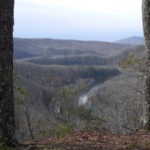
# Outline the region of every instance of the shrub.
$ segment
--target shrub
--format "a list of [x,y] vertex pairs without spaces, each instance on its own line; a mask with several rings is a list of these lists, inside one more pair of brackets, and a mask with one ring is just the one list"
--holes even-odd
[[1,142],[0,143],[0,150],[14,150],[14,148],[6,146],[5,143]]
[[53,129],[53,131],[55,136],[60,137],[64,137],[72,133],[73,131],[73,127],[71,126],[60,126]]

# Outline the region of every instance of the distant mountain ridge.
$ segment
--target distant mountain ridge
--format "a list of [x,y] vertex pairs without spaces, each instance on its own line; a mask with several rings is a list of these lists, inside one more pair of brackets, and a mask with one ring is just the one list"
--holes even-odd
[[121,44],[125,44],[136,45],[144,45],[145,44],[144,39],[143,37],[133,36],[131,37],[130,37],[118,40],[119,41],[115,41],[115,43]]
[[26,59],[28,56],[33,57],[38,57],[36,56],[45,57],[50,57],[58,55],[64,56],[71,55],[77,55],[90,54],[94,54],[102,56],[108,56],[110,53],[110,55],[118,51],[121,51],[127,48],[133,47],[131,45],[114,43],[107,42],[93,41],[85,41],[69,40],[49,39],[28,39],[18,38],[14,38],[14,58],[17,59],[22,59],[24,54]]
[[128,56],[129,54],[144,53],[144,45],[138,45],[131,48],[123,50],[124,51],[117,52],[112,55],[107,57],[103,57],[91,54],[79,55],[74,55],[57,57],[38,57],[23,59],[23,61],[32,63],[42,65],[101,65],[99,66],[108,65],[112,65],[116,64],[124,58]]

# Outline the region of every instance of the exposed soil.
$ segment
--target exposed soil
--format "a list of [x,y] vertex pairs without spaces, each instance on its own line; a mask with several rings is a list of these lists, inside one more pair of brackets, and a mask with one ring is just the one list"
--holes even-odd
[[138,132],[126,135],[114,135],[104,130],[105,131],[97,132],[75,132],[63,138],[44,139],[39,141],[26,142],[23,149],[22,147],[21,150],[150,150],[150,133],[146,132]]

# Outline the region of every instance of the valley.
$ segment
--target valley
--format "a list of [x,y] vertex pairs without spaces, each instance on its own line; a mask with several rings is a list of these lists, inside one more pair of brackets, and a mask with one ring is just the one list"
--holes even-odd
[[[93,41],[60,40],[52,39],[24,39],[14,38],[14,70],[16,75],[15,80],[15,93],[17,124],[17,135],[20,140],[25,140],[31,138],[31,132],[28,125],[30,121],[33,136],[37,138],[44,138],[54,136],[59,133],[55,132],[63,127],[67,130],[80,131],[97,131],[103,128],[109,129],[112,133],[129,133],[140,126],[142,122],[143,110],[144,105],[143,102],[142,95],[137,95],[137,91],[142,94],[144,85],[143,73],[142,75],[140,71],[134,72],[134,63],[129,63],[127,69],[122,68],[119,64],[124,59],[131,55],[138,57],[145,56],[144,45],[125,44]],[[139,67],[142,64],[136,63]],[[28,120],[26,116],[30,116]]]

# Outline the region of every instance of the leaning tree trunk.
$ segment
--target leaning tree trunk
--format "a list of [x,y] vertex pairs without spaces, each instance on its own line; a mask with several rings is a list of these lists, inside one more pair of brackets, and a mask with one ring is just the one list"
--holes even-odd
[[147,53],[146,71],[146,88],[145,92],[146,106],[146,113],[145,118],[146,116],[146,123],[145,121],[147,129],[150,131],[150,0],[143,0],[142,10],[143,12],[142,11],[143,17],[143,22],[144,34],[146,47]]
[[14,108],[13,89],[13,23],[14,19],[13,18],[14,0],[0,0],[0,141],[5,143],[5,144],[9,146],[13,146],[15,143],[16,142],[15,137],[15,121]]

